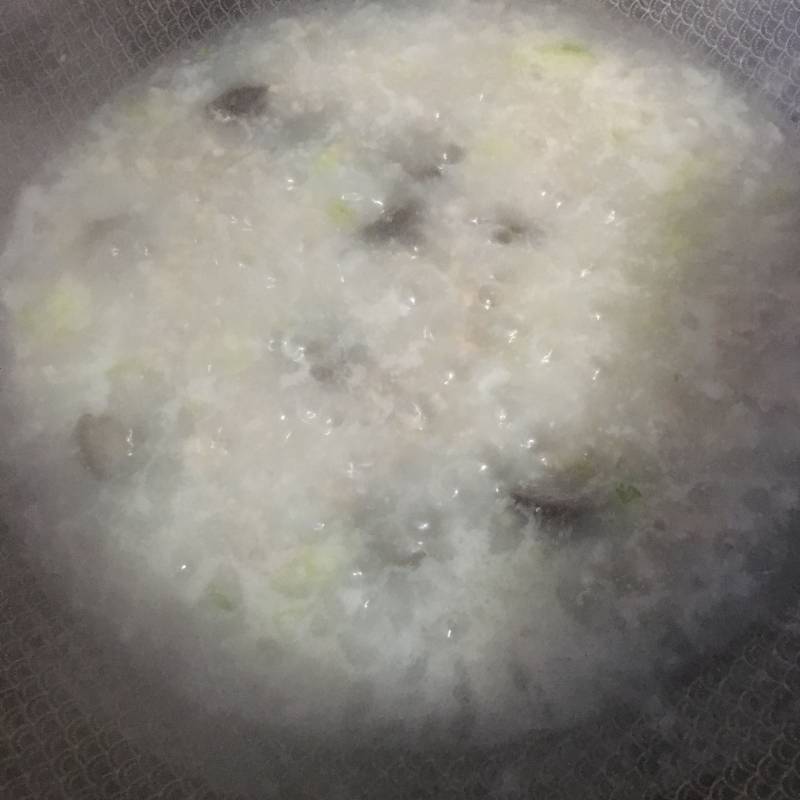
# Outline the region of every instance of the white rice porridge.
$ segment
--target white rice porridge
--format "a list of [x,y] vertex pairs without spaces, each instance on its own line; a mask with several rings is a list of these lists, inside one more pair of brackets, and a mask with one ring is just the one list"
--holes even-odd
[[492,737],[565,722],[594,707],[611,683],[671,669],[709,638],[715,609],[754,595],[763,581],[747,556],[780,529],[797,502],[800,289],[793,273],[799,201],[795,145],[720,75],[563,7],[455,0],[424,4],[346,4],[256,21],[155,71],[98,112],[70,149],[25,190],[0,265],[12,358],[5,374],[7,403],[14,409],[5,454],[37,488],[21,515],[33,546],[51,552],[112,609],[119,634],[145,643],[160,623],[147,608],[180,609],[200,640],[250,677],[247,711],[310,728],[358,718],[360,726],[397,723],[414,730],[450,721]]

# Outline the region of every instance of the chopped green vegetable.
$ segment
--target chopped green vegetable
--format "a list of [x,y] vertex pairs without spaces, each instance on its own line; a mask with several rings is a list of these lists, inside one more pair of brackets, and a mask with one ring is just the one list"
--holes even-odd
[[338,198],[329,203],[327,210],[327,214],[333,223],[342,228],[351,228],[355,226],[357,222],[357,215],[354,209],[342,198]]
[[345,553],[344,549],[330,542],[320,544],[303,546],[297,555],[272,575],[272,587],[282,594],[295,598],[306,597],[328,586],[342,569],[345,562]]
[[597,466],[589,455],[585,455],[575,461],[564,466],[562,471],[566,478],[577,483],[586,483],[597,474],[598,470]]
[[148,119],[150,110],[148,100],[145,98],[139,98],[129,103],[123,110],[122,114],[126,116],[129,120],[141,122]]
[[40,300],[29,303],[20,311],[20,322],[23,329],[38,340],[46,341],[54,339],[66,334],[72,334],[82,331],[91,324],[92,294],[88,287],[71,276],[65,274],[44,295]]
[[227,373],[233,375],[241,373],[253,365],[258,359],[260,354],[258,344],[250,338],[231,331],[226,331],[218,342],[215,348],[215,356],[214,363],[218,368]]
[[132,121],[140,122],[149,120],[154,123],[166,124],[182,114],[181,104],[175,102],[174,98],[168,90],[150,87],[146,93],[132,99],[122,110],[122,114],[126,116]]
[[280,632],[283,637],[291,637],[296,634],[303,621],[311,612],[312,604],[307,601],[302,601],[295,599],[283,606],[274,610],[272,617],[273,622],[275,626]]
[[541,48],[541,52],[550,55],[558,54],[577,58],[594,60],[594,56],[585,44],[572,40],[566,40],[564,41],[545,46]]
[[112,382],[117,380],[124,381],[137,378],[148,370],[147,363],[144,358],[137,356],[131,356],[119,360],[106,370],[106,376]]
[[243,592],[240,578],[237,572],[229,566],[221,565],[215,570],[214,575],[206,586],[201,599],[207,607],[229,614],[239,610],[243,603]]
[[344,155],[344,148],[340,143],[334,142],[319,153],[313,163],[312,168],[313,172],[318,174],[332,171],[341,166]]
[[587,46],[577,40],[563,40],[555,42],[544,43],[537,41],[528,43],[524,41],[516,46],[512,52],[512,62],[518,69],[528,69],[532,67],[544,68],[553,71],[568,71],[577,68],[584,69],[593,65],[597,61],[596,57]]
[[661,248],[664,255],[681,258],[694,247],[701,245],[710,238],[712,220],[707,213],[703,213],[703,198],[706,191],[708,182],[715,170],[715,163],[697,158],[689,158],[679,165],[669,186],[663,197],[664,226]]
[[475,142],[472,149],[477,159],[485,161],[506,161],[515,159],[519,150],[519,143],[513,138],[504,133],[497,135],[490,135],[482,137]]
[[642,493],[637,487],[631,484],[618,483],[615,487],[615,498],[623,505],[628,505],[642,498]]
[[237,603],[227,594],[218,587],[212,584],[208,589],[206,595],[211,604],[216,608],[227,613],[232,613],[238,608]]
[[703,185],[706,178],[714,172],[715,165],[712,159],[707,160],[697,157],[688,157],[678,164],[666,193],[668,198],[679,200],[684,200],[687,192],[692,193]]

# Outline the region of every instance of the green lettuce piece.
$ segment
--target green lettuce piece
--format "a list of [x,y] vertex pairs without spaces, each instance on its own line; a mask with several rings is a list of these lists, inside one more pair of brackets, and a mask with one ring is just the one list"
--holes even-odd
[[216,582],[212,582],[207,588],[205,594],[206,600],[216,609],[228,613],[232,613],[238,609],[239,605],[232,592],[227,590]]
[[37,340],[48,341],[66,335],[78,333],[88,327],[92,321],[92,293],[88,287],[70,275],[64,275],[37,300],[31,302],[24,306],[19,315],[19,322],[22,329]]
[[584,44],[576,40],[567,39],[548,43],[536,42],[522,42],[513,49],[511,57],[513,65],[518,68],[527,69],[534,67],[542,68],[554,73],[563,72],[572,72],[577,68],[582,70],[591,67],[597,62],[597,58],[591,50]]
[[324,149],[317,155],[312,164],[312,172],[316,174],[323,174],[337,169],[342,165],[345,151],[343,145],[337,142],[333,142]]
[[544,55],[550,57],[555,56],[586,61],[594,61],[595,57],[586,45],[580,42],[573,40],[565,40],[563,41],[547,45],[540,48],[540,52]]
[[346,562],[346,552],[343,547],[331,542],[324,543],[303,545],[292,559],[277,570],[271,577],[272,587],[278,592],[291,598],[305,598],[318,592],[332,584],[343,569]]
[[634,484],[617,483],[614,490],[614,496],[619,503],[624,506],[628,505],[642,498],[642,493]]
[[255,364],[260,355],[259,344],[252,339],[232,331],[226,331],[216,343],[213,355],[214,363],[224,372],[231,375],[235,375],[243,372]]
[[662,233],[661,249],[664,255],[682,259],[692,248],[702,245],[710,239],[713,234],[714,221],[707,212],[703,213],[704,199],[716,167],[713,161],[695,157],[691,157],[680,164],[676,170],[671,184],[662,197],[662,213],[664,221]]
[[336,226],[342,228],[351,228],[355,226],[357,222],[357,215],[354,209],[342,198],[337,198],[329,203],[327,207],[327,215]]

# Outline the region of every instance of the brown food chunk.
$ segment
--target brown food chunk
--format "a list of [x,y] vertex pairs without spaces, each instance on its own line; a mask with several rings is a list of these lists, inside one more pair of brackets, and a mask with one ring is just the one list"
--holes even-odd
[[232,88],[224,92],[213,100],[207,106],[207,112],[213,119],[225,123],[244,118],[252,118],[260,116],[266,112],[268,105],[268,95],[269,87],[264,84],[261,85],[245,85]]
[[79,450],[80,459],[85,468],[98,480],[105,480],[125,472],[129,465],[134,449],[133,432],[112,415],[106,414],[97,415],[85,414],[78,419],[75,431],[75,435]]
[[409,201],[401,204],[388,206],[381,214],[378,219],[362,228],[361,234],[364,241],[370,244],[385,244],[395,241],[410,245],[416,245],[420,238],[420,225],[422,217],[420,204],[416,201]]
[[450,142],[424,155],[416,154],[414,158],[409,158],[404,161],[404,169],[409,175],[417,180],[423,180],[443,177],[445,167],[460,163],[465,158],[465,152],[461,145]]
[[397,566],[412,569],[419,567],[426,557],[427,554],[421,550],[417,550],[412,552],[404,554],[398,554],[394,562],[393,563]]
[[557,496],[553,494],[537,492],[535,488],[517,488],[509,494],[514,510],[528,518],[538,520],[542,525],[556,527],[564,527],[572,525],[581,520],[592,510],[593,506],[587,498],[579,495],[573,496]]
[[492,242],[503,245],[508,245],[519,243],[537,244],[545,237],[545,230],[534,220],[527,217],[514,208],[499,208],[493,218],[486,221],[493,223],[490,237]]
[[517,219],[508,219],[504,220],[500,220],[498,225],[493,230],[491,236],[491,240],[497,244],[508,245],[521,241],[526,241],[535,243],[541,240],[544,234],[541,228],[536,224],[532,222],[527,222]]
[[492,241],[499,244],[510,244],[516,240],[520,239],[527,232],[524,226],[514,223],[506,225],[502,226],[495,229],[492,234]]

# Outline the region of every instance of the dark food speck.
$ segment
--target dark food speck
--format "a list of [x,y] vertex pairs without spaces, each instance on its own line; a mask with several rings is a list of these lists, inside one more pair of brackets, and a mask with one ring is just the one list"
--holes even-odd
[[258,117],[266,112],[268,105],[268,95],[269,87],[265,85],[244,85],[227,90],[209,103],[206,108],[209,116],[220,122],[227,123],[237,119]]
[[439,134],[428,132],[412,132],[405,137],[403,141],[395,150],[395,157],[407,175],[416,180],[423,180],[434,179],[442,177],[447,167],[458,164],[463,161],[466,155],[465,149],[455,142],[442,139]]
[[446,166],[458,164],[463,160],[465,153],[464,149],[455,143],[449,143],[428,158],[406,164],[406,171],[412,177],[418,180],[423,180],[442,177]]
[[361,235],[365,242],[369,244],[384,244],[395,241],[410,245],[417,245],[420,239],[420,226],[422,218],[421,204],[413,200],[396,205],[390,205],[385,208],[378,219],[362,228]]
[[114,477],[124,472],[129,465],[130,459],[134,452],[134,433],[114,416],[107,414],[96,415],[84,414],[78,420],[75,431],[81,461],[86,469],[97,479],[104,480]]
[[500,213],[494,221],[495,225],[491,234],[491,239],[495,244],[508,245],[519,242],[538,243],[544,236],[544,231],[536,222],[522,218],[519,214],[513,213]]
[[535,487],[514,489],[509,495],[515,511],[529,519],[536,519],[543,527],[561,528],[573,525],[587,516],[593,509],[591,502],[584,496],[559,496],[552,493],[538,492]]

